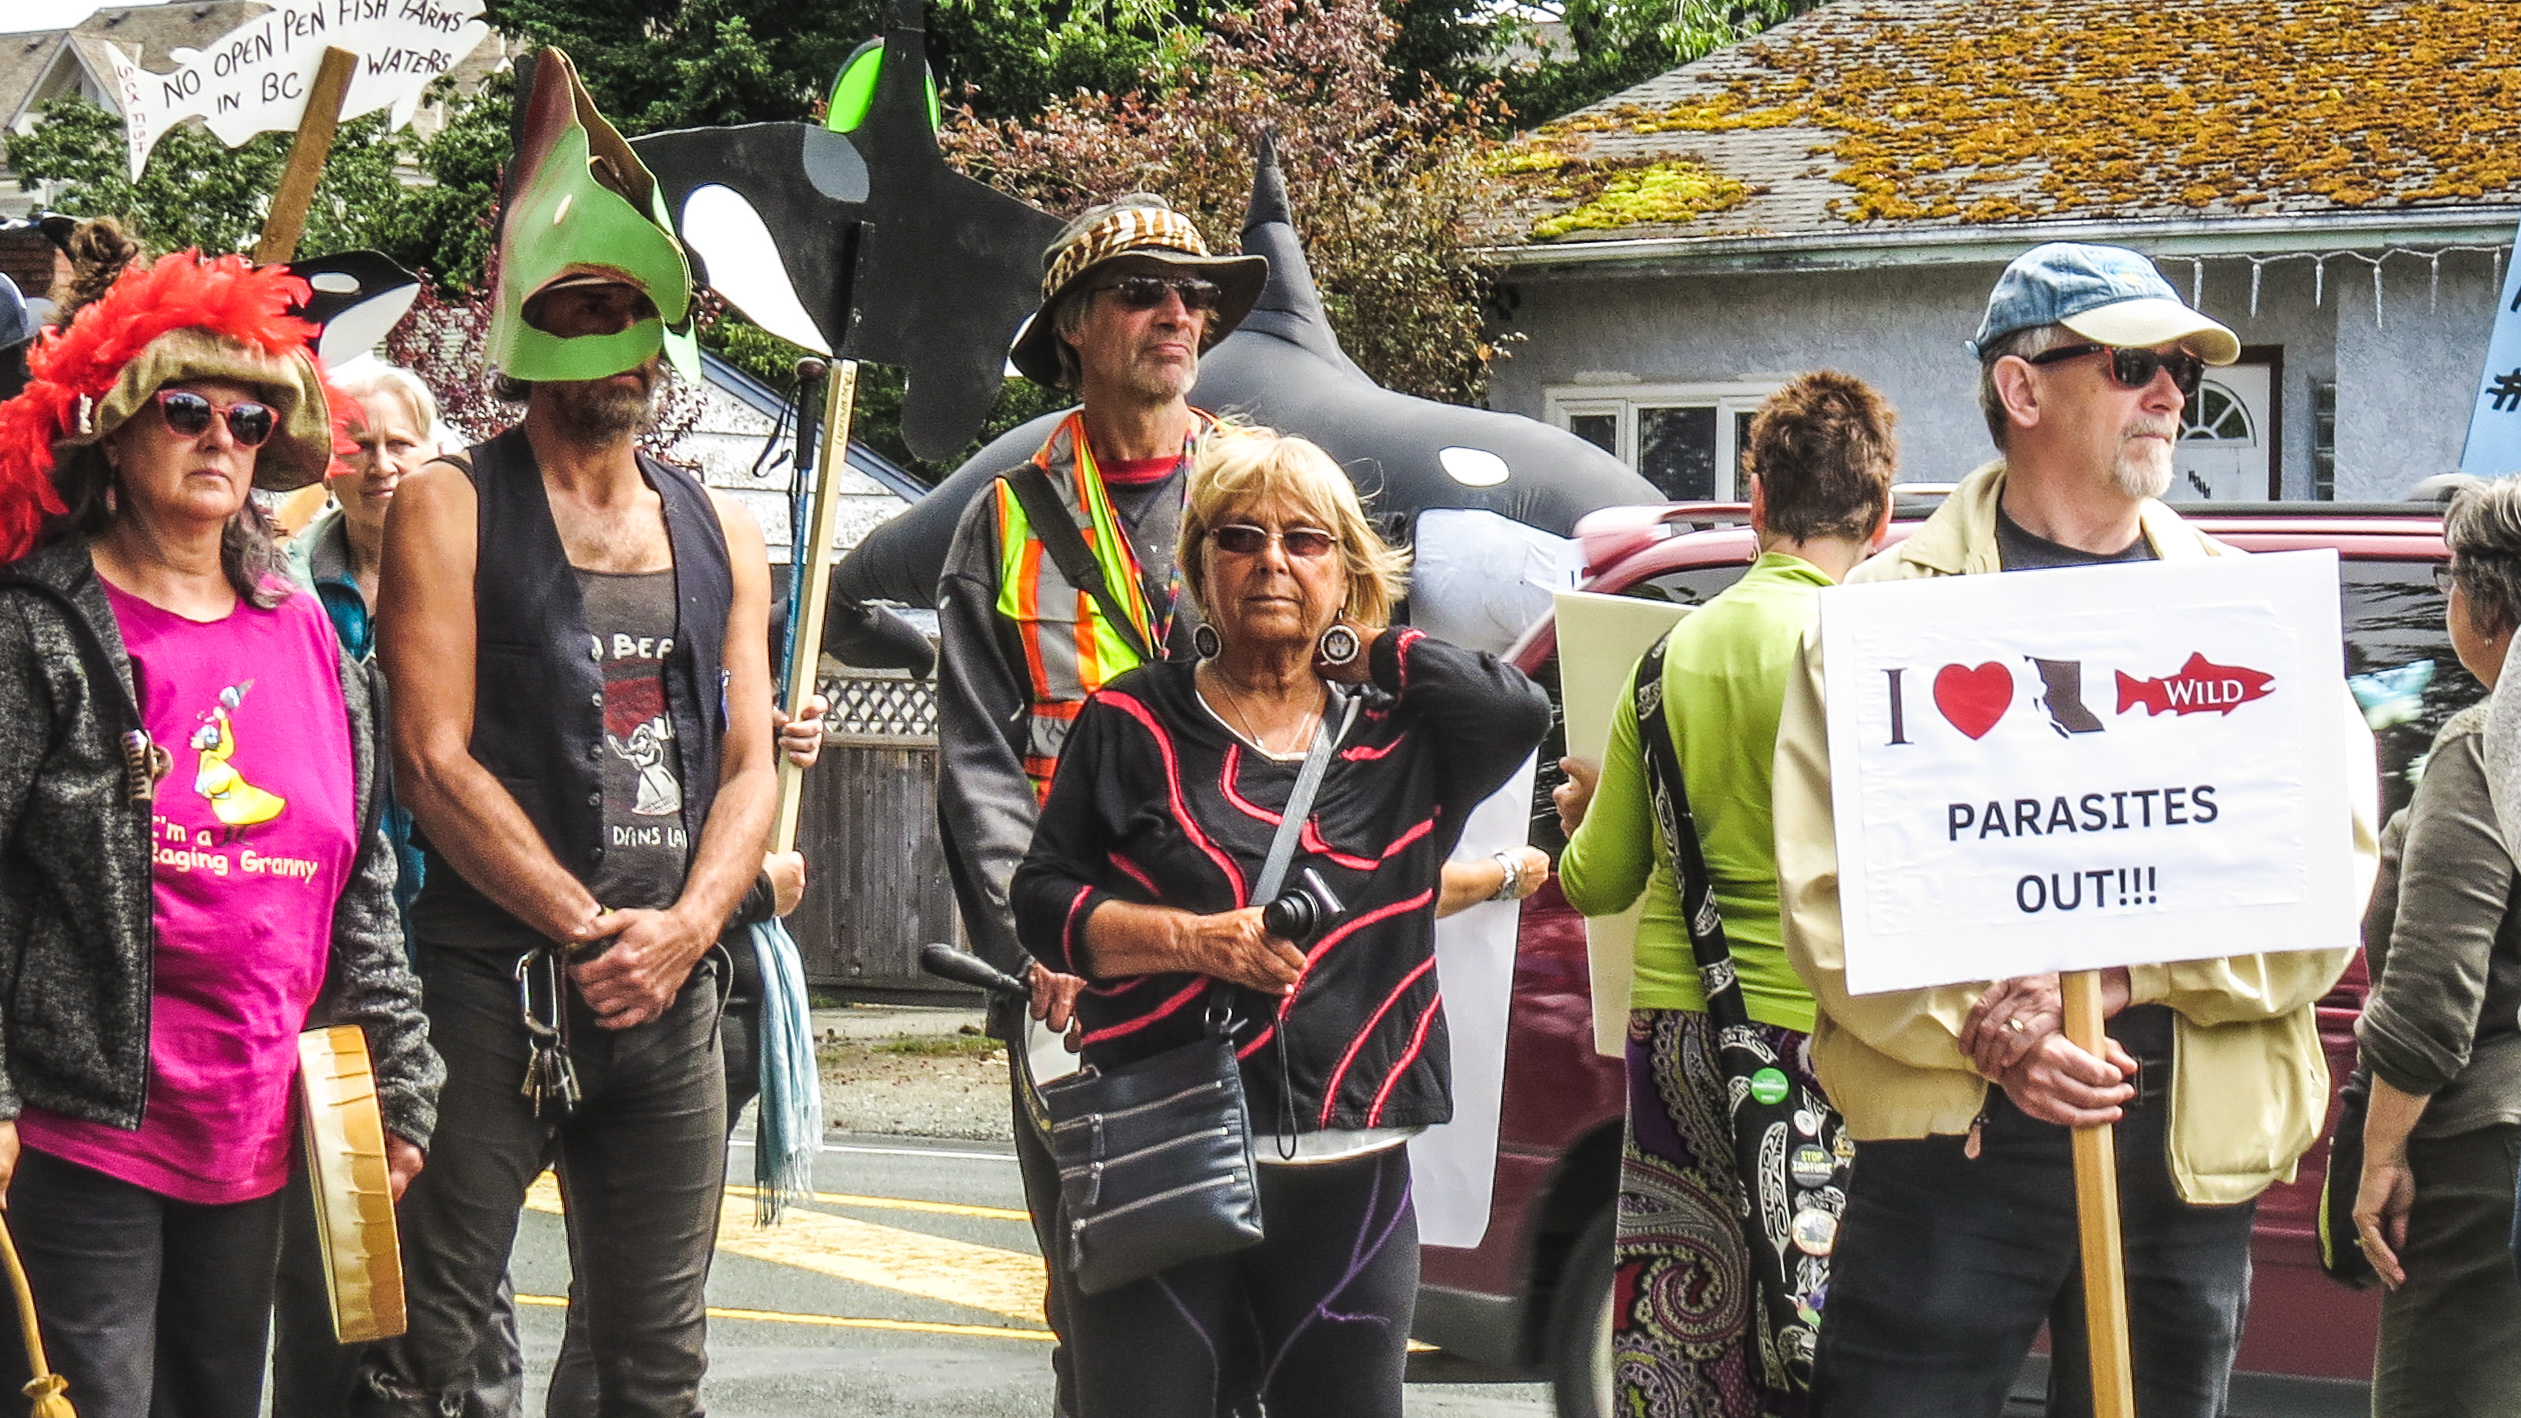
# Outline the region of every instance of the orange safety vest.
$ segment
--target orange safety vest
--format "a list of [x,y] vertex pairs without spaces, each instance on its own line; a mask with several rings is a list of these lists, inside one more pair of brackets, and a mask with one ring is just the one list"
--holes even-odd
[[[1062,744],[1085,699],[1109,681],[1142,661],[1091,594],[1070,584],[1034,534],[1027,513],[1003,478],[992,484],[1000,555],[996,611],[1014,622],[1022,646],[1028,690],[1028,723],[1021,760],[1038,799],[1045,798]],[[1117,519],[1093,459],[1080,411],[1063,420],[1033,458],[1078,522],[1079,531],[1142,643],[1160,652],[1170,630],[1171,605],[1159,609],[1148,604],[1136,551]],[[1185,457],[1214,425],[1213,417],[1194,409],[1198,424],[1185,445]]]

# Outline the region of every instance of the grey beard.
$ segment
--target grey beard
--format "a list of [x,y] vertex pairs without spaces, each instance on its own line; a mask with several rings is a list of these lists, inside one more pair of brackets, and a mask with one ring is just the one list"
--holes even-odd
[[2174,479],[2174,471],[2170,466],[2166,465],[2158,469],[2135,464],[2123,460],[2114,468],[2114,477],[2120,489],[2126,496],[2137,499],[2158,499],[2168,491]]
[[644,431],[652,422],[656,391],[644,395],[599,384],[555,387],[554,411],[569,429],[588,442],[610,442]]

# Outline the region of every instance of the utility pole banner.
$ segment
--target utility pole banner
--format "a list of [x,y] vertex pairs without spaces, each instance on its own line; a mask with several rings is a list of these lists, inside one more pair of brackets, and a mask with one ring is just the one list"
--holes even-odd
[[345,119],[388,108],[395,129],[408,122],[429,83],[468,57],[487,35],[483,0],[282,0],[281,4],[237,27],[203,50],[173,50],[177,67],[167,74],[145,70],[110,43],[127,139],[130,176],[137,180],[154,145],[171,127],[196,116],[232,148],[263,132],[293,130],[300,125],[321,59],[328,47],[351,51],[358,61],[340,116]]
[[1848,987],[1860,993],[2248,953],[2352,946],[2358,917],[2346,756],[2370,747],[2350,734],[2340,639],[2338,562],[2333,550],[1849,585],[1822,593],[1821,632]]

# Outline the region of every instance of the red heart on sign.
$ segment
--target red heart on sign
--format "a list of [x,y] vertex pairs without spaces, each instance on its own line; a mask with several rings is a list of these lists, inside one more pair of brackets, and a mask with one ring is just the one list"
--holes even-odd
[[1954,727],[1975,741],[1989,732],[2008,710],[2014,696],[2014,679],[2008,668],[2000,662],[1987,662],[1973,668],[1955,664],[1943,666],[1934,680],[1934,699],[1939,710]]

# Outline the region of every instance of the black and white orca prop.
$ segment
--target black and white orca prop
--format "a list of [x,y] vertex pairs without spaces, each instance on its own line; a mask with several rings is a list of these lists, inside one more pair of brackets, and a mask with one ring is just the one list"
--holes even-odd
[[368,249],[286,261],[285,269],[309,283],[309,299],[288,313],[322,327],[316,352],[329,369],[374,350],[411,309],[419,293],[419,277],[384,255]]
[[[1349,471],[1372,513],[1408,530],[1419,512],[1441,508],[1483,509],[1556,536],[1570,536],[1577,518],[1604,506],[1663,501],[1660,491],[1616,458],[1570,432],[1523,416],[1452,405],[1393,392],[1377,385],[1343,353],[1331,328],[1297,236],[1273,146],[1263,143],[1241,239],[1241,250],[1270,258],[1271,278],[1258,304],[1238,329],[1204,356],[1192,404],[1304,437],[1321,445]],[[1022,424],[986,446],[913,506],[868,534],[834,570],[833,601],[885,601],[932,607],[935,585],[961,512],[994,478],[1028,460],[1047,438],[1064,411]],[[826,640],[828,650],[851,664],[849,647]]]
[[947,458],[970,443],[1001,389],[1005,352],[1017,327],[1037,303],[1041,253],[1060,228],[1060,220],[952,170],[935,144],[920,0],[892,0],[873,97],[863,119],[846,133],[799,122],[666,131],[630,140],[655,177],[677,231],[698,259],[701,279],[761,327],[815,353],[887,364],[905,370],[902,437],[920,458]]

